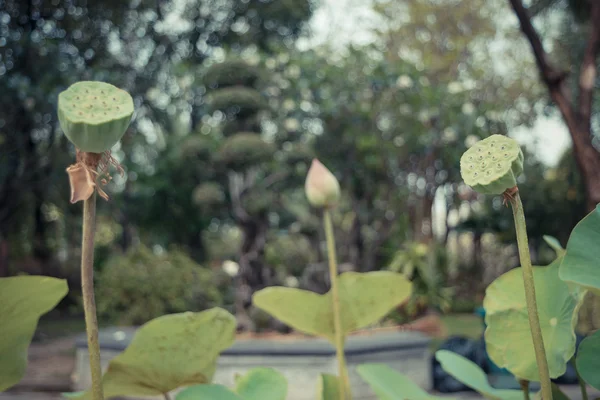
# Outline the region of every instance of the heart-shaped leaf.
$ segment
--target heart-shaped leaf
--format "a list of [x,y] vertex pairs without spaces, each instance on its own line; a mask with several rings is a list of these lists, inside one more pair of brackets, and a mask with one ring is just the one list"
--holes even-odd
[[[376,394],[379,400],[428,400],[443,399],[440,397],[432,396],[404,375],[383,364],[365,364],[357,366],[356,370],[361,377],[365,380]],[[442,398],[446,400],[451,400],[451,398]]]
[[577,369],[583,379],[586,382],[595,388],[600,390],[600,329],[592,335],[584,339],[580,344],[576,360]]
[[[409,298],[411,291],[411,284],[402,274],[386,271],[378,271],[367,273],[346,272],[339,276],[339,290],[342,327],[344,335],[378,321],[394,308]],[[334,330],[331,292],[321,295],[309,291],[284,287],[270,287],[257,292],[253,297],[254,304],[276,318],[300,331],[310,334],[322,336],[334,342]]]
[[[232,345],[235,339],[236,319],[230,314],[221,308],[215,308],[197,313],[187,312],[162,316],[150,321],[139,328],[126,350],[113,359],[103,377],[104,394],[107,399],[119,396],[152,396],[163,395],[180,387],[210,382],[215,371],[217,358],[220,352]],[[70,396],[76,398],[91,399],[91,393],[87,391],[82,395]]]
[[[500,276],[487,288],[484,303],[487,328],[485,332],[486,345],[489,356],[498,366],[506,368],[519,378],[531,381],[540,381],[530,330],[521,268],[516,268]],[[578,311],[584,292],[576,287],[573,291],[570,286],[559,278],[558,273],[561,257],[546,267],[534,267],[534,277],[538,311],[551,378],[556,378],[564,374],[568,362],[575,352],[576,338],[574,329],[577,321]]]
[[240,378],[237,382],[236,391],[240,397],[246,400],[285,400],[287,393],[287,380],[278,372],[271,368],[254,368]]
[[28,349],[40,317],[55,307],[58,303],[68,292],[68,287],[65,280],[41,276],[20,276],[0,279],[0,392],[1,392],[18,383],[22,378],[26,370],[28,355]]
[[523,400],[523,392],[519,390],[506,390],[493,388],[488,382],[486,374],[473,362],[453,352],[446,350],[438,350],[435,355],[443,370],[453,377],[489,399],[498,400]]
[[241,400],[243,399],[224,386],[213,384],[201,384],[199,385],[195,385],[187,388],[178,393],[175,400]]
[[340,383],[338,377],[334,375],[326,374],[321,374],[318,379],[317,384],[317,400],[340,400],[340,392],[339,387]]
[[578,223],[573,230],[568,241],[565,255],[559,270],[559,275],[561,279],[569,282],[573,282],[587,288],[600,290],[600,266],[598,262],[600,259],[600,230],[600,204],[595,209]]

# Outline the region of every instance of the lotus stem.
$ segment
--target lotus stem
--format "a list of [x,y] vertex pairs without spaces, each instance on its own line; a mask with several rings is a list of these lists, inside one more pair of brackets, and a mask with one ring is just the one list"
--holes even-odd
[[340,379],[340,400],[344,400],[351,399],[350,385],[348,375],[345,358],[344,347],[344,343],[345,339],[341,324],[341,315],[338,282],[338,273],[333,226],[329,210],[326,208],[323,213],[324,224],[328,253],[329,267],[329,271],[331,283],[331,295],[333,306],[333,310],[335,337],[336,356],[337,360]]
[[520,260],[521,264],[529,322],[540,380],[542,396],[543,400],[552,400],[552,390],[548,364],[543,339],[540,323],[537,305],[535,290],[533,270],[529,250],[525,218],[521,199],[518,191],[505,195],[509,200],[511,204],[513,212]]
[[102,382],[102,375],[98,334],[98,326],[94,293],[94,279],[93,275],[94,253],[94,243],[96,223],[96,194],[95,191],[88,199],[84,201],[83,214],[83,229],[81,267],[81,272],[82,288],[84,308],[86,327],[92,384],[91,392],[93,400],[104,400]]

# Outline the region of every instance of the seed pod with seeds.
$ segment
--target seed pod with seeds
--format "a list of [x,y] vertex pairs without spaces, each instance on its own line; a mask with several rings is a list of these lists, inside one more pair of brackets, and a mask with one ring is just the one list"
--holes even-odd
[[523,154],[521,149],[516,141],[505,136],[496,134],[478,142],[463,154],[460,161],[460,165],[461,175],[465,183],[470,186],[476,191],[483,194],[501,194],[517,185],[516,179],[523,172]]
[[134,110],[133,98],[127,92],[107,83],[94,81],[81,81],[72,85],[66,90],[60,93],[58,99],[58,118],[62,129],[69,140],[79,149],[84,152],[102,153],[111,149],[121,138],[129,126]]

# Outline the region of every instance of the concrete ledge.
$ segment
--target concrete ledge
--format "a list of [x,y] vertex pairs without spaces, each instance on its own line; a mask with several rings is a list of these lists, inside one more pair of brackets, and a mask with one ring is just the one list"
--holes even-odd
[[[234,386],[235,376],[258,366],[275,368],[288,379],[288,400],[314,400],[316,393],[316,384],[319,374],[324,373],[336,374],[337,368],[334,348],[326,340],[307,338],[279,340],[257,338],[239,340],[233,346],[221,353],[213,381],[230,387]],[[373,333],[351,336],[346,343],[346,356],[354,397],[358,400],[371,400],[376,398],[364,381],[359,377],[355,370],[356,366],[365,363],[383,363],[410,377],[413,381],[426,390],[432,390],[431,367],[431,355],[428,349],[430,339],[416,332],[377,331]],[[101,356],[103,368],[106,368],[110,360],[126,348],[135,333],[135,328],[111,328],[100,331]],[[76,365],[73,377],[75,390],[82,390],[90,385],[89,364],[86,339],[83,335],[76,340]]]

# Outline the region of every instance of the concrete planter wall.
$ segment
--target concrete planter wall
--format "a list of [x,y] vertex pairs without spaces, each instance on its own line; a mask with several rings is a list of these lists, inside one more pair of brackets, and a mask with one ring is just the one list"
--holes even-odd
[[[234,378],[236,374],[242,374],[252,368],[259,366],[275,368],[288,379],[288,400],[313,400],[316,395],[315,391],[317,379],[320,373],[336,374],[337,368],[334,349],[328,342],[318,339],[272,341],[267,339],[240,340],[221,354],[213,381],[230,387],[234,387]],[[350,337],[346,346],[346,355],[354,398],[358,400],[376,400],[375,395],[355,372],[355,366],[365,363],[383,363],[407,375],[416,383],[426,390],[432,389],[431,372],[431,355],[428,349],[429,339],[423,335],[411,332],[381,332],[368,335]],[[109,361],[126,348],[132,337],[135,329],[104,329],[100,333],[101,355],[103,368],[107,367]],[[86,339],[84,335],[76,341],[76,365],[73,377],[75,390],[83,390],[90,386],[89,362]]]

